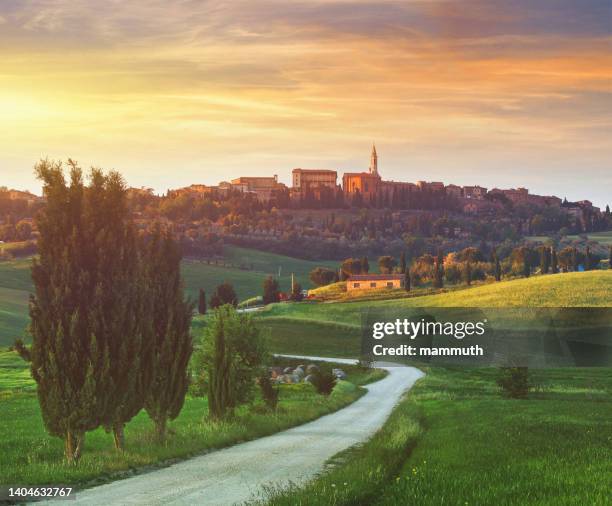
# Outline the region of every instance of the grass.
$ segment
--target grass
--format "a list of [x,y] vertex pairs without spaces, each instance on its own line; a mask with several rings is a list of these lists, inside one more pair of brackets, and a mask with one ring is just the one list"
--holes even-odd
[[527,305],[534,307],[553,307],[612,306],[612,271],[589,271],[582,272],[530,277],[453,290],[440,294],[390,300],[313,304],[275,304],[259,314],[259,317],[289,318],[293,320],[338,323],[358,326],[361,310],[368,308],[438,307],[519,307]]
[[[327,397],[317,394],[311,384],[280,385],[280,399],[276,413],[266,409],[258,395],[252,405],[239,407],[233,419],[222,422],[208,420],[206,398],[188,397],[178,418],[169,424],[170,434],[167,444],[157,444],[153,438],[153,425],[143,411],[126,426],[126,450],[120,454],[112,448],[112,436],[100,428],[87,434],[83,457],[77,466],[66,465],[63,460],[63,442],[45,432],[28,365],[13,353],[3,350],[0,354],[0,480],[0,484],[18,483],[24,485],[59,483],[82,485],[112,480],[132,471],[148,467],[165,465],[172,461],[270,434],[314,419],[343,407],[362,395],[363,390],[345,385]],[[339,365],[348,375],[347,380],[357,386],[382,378],[381,371],[365,371],[355,366]],[[320,364],[320,367],[331,368],[332,364]]]
[[380,505],[415,504],[422,505],[459,504],[608,505],[612,455],[612,378],[606,369],[539,370],[534,372],[532,380],[538,386],[527,401],[509,400],[501,397],[496,384],[497,371],[493,369],[460,369],[431,368],[426,375],[400,403],[384,426],[369,442],[336,457],[330,470],[302,488],[293,487],[288,490],[271,490],[264,500],[273,505],[334,505],[375,504]]
[[[606,231],[604,232],[596,232],[585,234],[588,238],[588,240],[596,241],[603,245],[612,245],[612,231]],[[544,242],[550,238],[547,236],[530,236],[525,238],[531,241]],[[579,240],[581,236],[577,235],[568,235],[567,238],[571,240]]]
[[[296,281],[302,284],[303,288],[310,288],[311,284],[308,278],[309,272],[317,266],[336,266],[335,262],[313,262],[255,250],[230,246],[225,246],[223,261],[229,266],[211,265],[200,261],[186,260],[181,263],[186,295],[197,301],[199,289],[203,288],[209,298],[216,286],[226,281],[232,283],[240,301],[262,295],[264,279],[269,275],[277,277],[280,269],[281,275],[278,279],[282,290],[290,290],[291,273],[294,273]],[[30,275],[31,257],[7,261],[0,261],[0,346],[12,345],[16,337],[21,337],[29,320],[27,306],[28,294],[34,291]]]

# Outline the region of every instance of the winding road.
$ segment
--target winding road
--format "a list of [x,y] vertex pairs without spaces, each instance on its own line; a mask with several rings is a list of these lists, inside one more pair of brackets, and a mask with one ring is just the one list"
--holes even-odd
[[[265,437],[206,454],[157,470],[78,492],[70,505],[227,505],[241,503],[260,495],[266,485],[284,486],[290,482],[299,484],[311,479],[322,470],[326,461],[336,454],[371,437],[384,423],[401,397],[424,374],[416,368],[391,366],[378,363],[374,366],[387,369],[389,373],[384,379],[366,386],[367,393],[347,407],[308,423]],[[315,357],[298,357],[307,360],[325,360],[340,363],[356,363],[352,360]]]

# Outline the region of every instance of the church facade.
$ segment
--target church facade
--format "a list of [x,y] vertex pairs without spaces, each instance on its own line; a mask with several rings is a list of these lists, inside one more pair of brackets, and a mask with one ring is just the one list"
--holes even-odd
[[359,194],[366,200],[370,200],[376,197],[380,190],[382,181],[378,171],[378,159],[375,145],[373,145],[371,155],[370,164],[368,172],[344,173],[342,187],[345,195],[353,197]]

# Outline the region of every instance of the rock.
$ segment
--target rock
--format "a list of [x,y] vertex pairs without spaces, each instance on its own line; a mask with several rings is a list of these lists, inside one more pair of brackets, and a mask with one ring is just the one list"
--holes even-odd
[[337,369],[336,367],[336,369],[332,369],[332,374],[337,378],[341,380],[345,380],[347,376],[345,372],[341,369]]
[[301,380],[302,376],[295,374],[294,373],[291,377],[292,383],[299,383]]
[[313,374],[309,374],[304,378],[304,382],[313,383],[314,383],[315,377]]
[[286,367],[283,371],[284,374],[291,374],[293,371],[294,370],[290,367]]
[[298,375],[301,378],[305,376],[304,369],[300,366],[298,366],[293,372],[294,375]]

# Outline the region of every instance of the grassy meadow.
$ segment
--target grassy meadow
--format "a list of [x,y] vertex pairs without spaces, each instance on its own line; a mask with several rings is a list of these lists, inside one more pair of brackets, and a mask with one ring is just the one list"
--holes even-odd
[[[63,458],[63,440],[47,435],[44,428],[32,379],[27,364],[12,352],[0,351],[0,419],[0,484],[14,484],[29,485],[55,483],[90,484],[111,480],[139,468],[164,465],[172,461],[270,434],[314,419],[345,406],[362,395],[364,389],[342,387],[327,397],[318,394],[310,384],[280,385],[279,407],[274,412],[267,409],[257,393],[253,405],[240,407],[233,418],[223,422],[215,422],[208,419],[207,398],[188,396],[179,417],[169,424],[169,437],[166,444],[158,444],[154,439],[154,426],[144,411],[135,417],[126,427],[126,451],[118,452],[113,448],[112,435],[100,429],[87,433],[84,452],[78,466],[64,464]],[[380,371],[363,370],[355,366],[340,365],[348,373],[347,382],[360,385],[380,379],[384,374]],[[277,359],[279,364],[296,365],[294,361]],[[319,364],[324,368],[331,368],[332,364]]]
[[461,369],[429,368],[425,377],[405,396],[382,429],[369,441],[334,458],[329,471],[303,487],[272,491],[260,501],[273,505],[342,505],[369,504],[389,506],[402,504],[435,505],[495,504],[506,505],[609,505],[609,485],[612,478],[612,378],[608,369],[575,369],[539,370],[532,372],[532,391],[528,400],[509,400],[502,397],[496,384],[497,371],[493,369]]
[[[226,281],[232,283],[240,301],[263,293],[263,281],[269,274],[278,277],[282,290],[289,290],[291,281],[291,273],[295,274],[295,279],[305,288],[312,287],[307,274],[317,266],[336,266],[334,262],[314,262],[248,249],[231,246],[225,246],[224,259],[217,265],[195,260],[186,260],[182,262],[182,271],[187,295],[196,301],[200,287],[205,290],[209,298],[216,286]],[[0,261],[0,346],[10,346],[16,338],[22,335],[28,324],[28,298],[33,289],[30,273],[31,257],[7,261]]]
[[420,307],[552,307],[612,306],[612,271],[608,270],[544,275],[485,284],[471,287],[453,288],[440,294],[385,300],[370,300],[350,302],[313,304],[276,304],[259,313],[260,317],[286,318],[295,321],[315,321],[321,323],[341,323],[359,326],[361,310],[372,307],[385,308]]
[[[608,246],[612,245],[612,231],[607,231],[603,232],[593,232],[585,234],[589,241],[595,241],[603,245],[607,245]],[[544,242],[548,240],[549,236],[530,236],[526,238],[531,241]],[[567,238],[573,241],[581,239],[581,235],[568,235]]]

